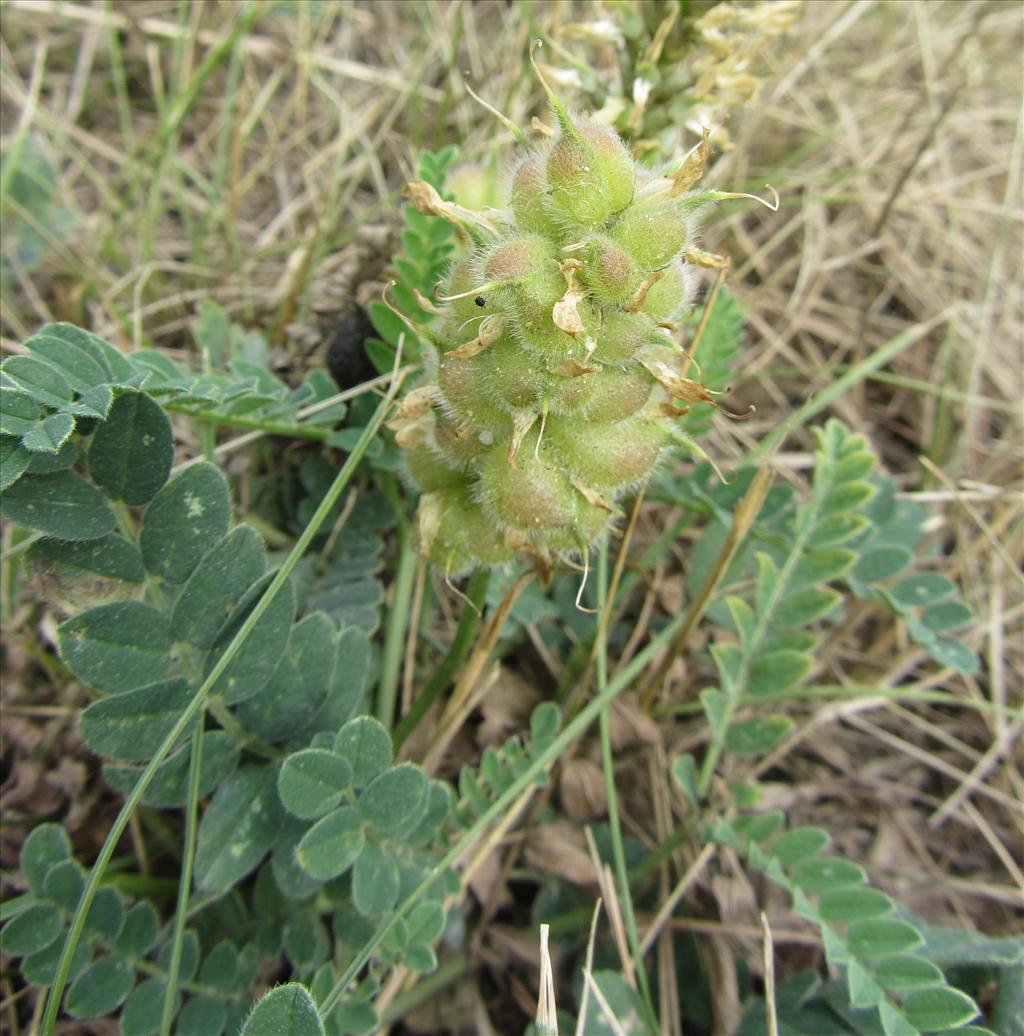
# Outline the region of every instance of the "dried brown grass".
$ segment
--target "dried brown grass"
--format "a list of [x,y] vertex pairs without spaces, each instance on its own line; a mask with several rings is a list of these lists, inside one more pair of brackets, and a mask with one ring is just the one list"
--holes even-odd
[[[968,699],[1018,709],[1024,684],[1021,400],[1024,305],[1021,292],[1021,8],[1014,3],[811,1],[794,29],[765,55],[772,70],[760,100],[735,115],[731,129],[735,145],[708,174],[715,185],[752,188],[770,181],[784,199],[779,214],[736,208],[710,225],[708,243],[732,258],[731,282],[751,322],[736,398],[758,404],[758,418],[744,426],[718,426],[708,448],[717,458],[740,457],[802,402],[899,333],[934,322],[930,330],[880,374],[833,404],[830,411],[867,435],[906,494],[930,504],[934,566],[958,578],[978,619],[966,638],[985,660],[982,677],[938,671],[898,628],[867,608],[854,608],[821,661],[822,681],[880,685],[910,676]],[[235,4],[194,5],[180,30],[176,5],[150,0],[112,7],[11,0],[4,13],[2,107],[5,140],[28,117],[59,163],[62,193],[83,216],[78,231],[54,244],[45,267],[19,274],[0,315],[0,346],[10,351],[42,321],[67,318],[122,343],[185,350],[198,301],[213,296],[240,321],[272,331],[287,363],[323,362],[295,356],[301,336],[288,330],[345,301],[371,249],[357,234],[364,223],[392,223],[417,148],[459,140],[465,159],[486,157],[509,136],[464,96],[461,71],[521,125],[543,109],[521,61],[531,37],[601,11],[593,4],[525,5],[456,2],[298,5],[294,17],[261,18],[239,49],[236,64],[216,68],[174,125],[170,118],[214,42],[239,14]],[[1004,932],[1020,926],[1023,782],[1020,720],[998,713],[865,698],[806,707],[796,737],[761,767],[771,801],[798,822],[819,822],[903,904],[927,919]],[[713,873],[689,872],[692,853],[675,856],[671,884],[682,881],[705,920],[694,922],[715,947],[741,951],[758,971],[762,939],[756,904],[768,895],[775,942],[791,965],[806,960],[806,931],[792,930],[765,889],[755,894],[726,857]],[[668,821],[649,754],[698,748],[705,734],[694,724],[666,728],[665,745],[626,747],[619,775],[626,827],[649,845],[664,837]],[[507,1001],[524,1004],[523,959],[485,934],[481,952]],[[685,550],[665,559],[638,610],[641,627],[677,596]],[[788,438],[774,458],[784,477],[804,483],[811,440],[802,430]],[[513,834],[495,848],[489,895],[501,898],[523,841]],[[111,65],[110,32],[118,32],[133,103],[126,119],[119,117]],[[487,1011],[477,991],[460,998],[467,1027],[482,1031]],[[656,508],[639,523],[641,540],[661,531]],[[19,679],[40,681],[28,661]]]

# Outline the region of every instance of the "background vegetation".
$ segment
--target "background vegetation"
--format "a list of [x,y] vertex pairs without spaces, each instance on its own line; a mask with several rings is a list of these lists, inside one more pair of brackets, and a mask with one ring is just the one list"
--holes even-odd
[[[172,418],[175,463],[212,455],[230,479],[235,510],[283,559],[380,402],[365,393],[317,423],[299,414],[334,391],[316,372],[355,366],[361,336],[350,306],[377,300],[386,279],[429,282],[440,255],[421,254],[419,271],[389,265],[411,249],[401,186],[473,163],[499,174],[511,154],[512,135],[467,96],[462,76],[521,127],[548,114],[526,60],[530,40],[543,37],[548,74],[572,104],[611,109],[632,140],[668,157],[696,143],[695,127],[713,120],[718,151],[704,182],[722,189],[780,192],[779,213],[733,203],[709,220],[702,245],[732,260],[703,374],[749,421],[708,420],[701,446],[725,474],[770,461],[778,474],[759,543],[795,558],[786,507],[820,498],[823,462],[862,450],[834,424],[821,442],[812,433],[831,417],[862,436],[891,487],[890,534],[913,532],[916,573],[953,579],[970,618],[939,644],[911,598],[878,599],[867,576],[844,583],[845,607],[814,629],[813,668],[771,708],[783,737],[769,753],[667,778],[679,757],[716,761],[729,744],[697,702],[701,690],[727,681],[737,613],[716,599],[680,650],[652,657],[608,715],[617,811],[638,896],[629,934],[659,948],[648,959],[664,1031],[763,1031],[762,994],[793,979],[782,1015],[812,996],[800,976],[823,968],[822,929],[761,877],[749,828],[701,832],[687,788],[737,804],[756,781],[761,811],[821,829],[919,924],[1008,936],[1021,930],[1021,613],[1021,362],[1022,12],[1017,4],[863,1],[758,7],[760,21],[700,37],[688,21],[712,5],[690,4],[658,53],[651,50],[668,3],[68,3],[10,0],[2,5],[3,249],[0,349],[13,357],[43,324],[62,321],[88,328],[127,353],[146,348]],[[407,1032],[519,1032],[537,1010],[537,921],[551,920],[558,1004],[572,1011],[594,897],[620,898],[594,861],[613,858],[601,738],[592,730],[471,854],[433,975],[396,969],[375,995],[376,1010]],[[467,689],[476,705],[441,729],[437,709],[402,727],[403,756],[450,780],[529,727],[532,707],[547,699],[577,703],[620,673],[699,596],[746,481],[719,486],[709,468],[682,458],[668,465],[638,511],[607,640],[607,673],[594,646],[594,618],[573,608],[579,574],[525,589]],[[16,526],[6,522],[3,576],[3,828],[0,839],[5,899],[24,892],[24,839],[45,820],[63,823],[78,861],[92,863],[123,800],[88,745],[105,749],[78,717],[95,696],[57,659],[60,589],[30,579]],[[394,474],[396,452],[384,437],[371,444],[327,574],[298,569],[301,592],[370,642],[367,709],[399,725],[449,649],[472,635],[460,595],[417,565],[409,549],[411,505]],[[114,856],[112,888],[151,899],[165,922],[174,914],[184,817],[152,803],[135,814]],[[1008,1035],[1024,1009],[1008,992],[1020,951],[977,939],[973,958],[957,943],[942,962]],[[4,957],[2,1026],[29,1032],[44,1002]],[[284,965],[255,972],[258,993],[320,958],[294,935]],[[768,599],[751,557],[725,583],[756,613]],[[629,974],[634,947],[601,935],[597,966]],[[260,409],[231,409],[231,386],[247,377]],[[830,1032],[875,1031],[833,1006]],[[647,111],[636,111],[634,76],[653,83]],[[774,976],[765,972],[763,910],[775,947]],[[487,597],[493,611],[513,584],[495,577]],[[167,359],[208,379],[181,386]],[[674,888],[683,902],[671,918],[658,911]],[[757,657],[751,647],[741,669],[749,683]],[[376,376],[363,366],[342,389]],[[282,433],[240,443],[246,431]]]

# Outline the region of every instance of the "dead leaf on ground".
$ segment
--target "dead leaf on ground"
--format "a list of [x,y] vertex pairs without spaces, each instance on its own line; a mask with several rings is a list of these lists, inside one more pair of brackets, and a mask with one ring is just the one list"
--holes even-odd
[[586,848],[582,832],[576,825],[568,821],[556,821],[542,826],[528,834],[524,844],[524,855],[528,865],[542,872],[579,885],[597,884],[597,874]]

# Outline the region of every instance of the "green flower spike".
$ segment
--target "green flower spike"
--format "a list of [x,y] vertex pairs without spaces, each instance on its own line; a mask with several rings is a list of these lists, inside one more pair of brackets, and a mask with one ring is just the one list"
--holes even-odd
[[[422,378],[404,399],[390,424],[405,454],[407,475],[422,494],[417,525],[422,552],[448,576],[507,562],[524,552],[549,568],[557,557],[585,556],[619,513],[615,499],[647,478],[665,447],[683,436],[673,421],[684,411],[675,404],[716,403],[704,386],[687,378],[687,356],[670,335],[693,295],[692,267],[721,264],[696,247],[696,217],[708,203],[740,195],[694,190],[709,155],[707,135],[674,172],[658,175],[638,165],[614,130],[600,123],[569,113],[538,72],[558,129],[520,159],[511,177],[509,209],[479,213],[445,201],[427,183],[412,182],[405,192],[419,212],[442,217],[456,226],[461,247],[435,297],[441,317],[428,330]],[[485,102],[481,102],[527,147],[526,135]]]

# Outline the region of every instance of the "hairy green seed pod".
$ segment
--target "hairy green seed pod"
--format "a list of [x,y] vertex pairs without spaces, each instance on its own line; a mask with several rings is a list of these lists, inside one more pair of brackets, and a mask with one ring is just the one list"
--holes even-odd
[[627,206],[632,198],[636,174],[634,165],[620,138],[609,128],[588,120],[573,120],[574,132],[564,132],[551,147],[545,163],[545,175],[550,188],[550,203],[556,215],[567,223],[591,227],[600,226],[614,214]]
[[637,291],[643,279],[643,273],[631,255],[610,238],[600,235],[591,239],[585,253],[583,264],[583,278],[594,297],[599,303],[616,304],[624,302]]
[[643,408],[650,399],[656,383],[647,370],[637,363],[632,363],[624,369],[609,366],[590,376],[591,390],[590,398],[585,409],[585,417],[588,422],[604,423],[617,421],[632,415]]
[[609,234],[614,241],[633,257],[642,270],[653,271],[665,266],[693,241],[696,228],[694,215],[703,204],[699,195],[643,202],[626,210],[610,229]]
[[556,239],[558,235],[558,225],[548,211],[547,183],[545,179],[542,163],[539,157],[532,155],[527,157],[517,166],[511,180],[510,195],[511,208],[518,226],[525,231],[544,235],[551,239]]
[[689,303],[694,281],[689,268],[680,259],[675,258],[661,271],[662,275],[649,289],[641,311],[659,323],[675,321]]
[[537,452],[538,433],[534,430],[526,436],[514,458],[510,459],[511,439],[497,443],[480,468],[479,495],[483,505],[501,527],[527,533],[539,532],[562,528],[572,528],[576,519],[578,493],[565,473],[546,463]]
[[445,463],[461,471],[475,471],[483,458],[487,456],[495,441],[491,433],[479,433],[449,416],[439,412],[435,415],[434,436],[435,450]]
[[479,565],[491,566],[505,564],[513,559],[514,553],[503,535],[488,518],[464,485],[443,488],[422,497],[419,518],[420,547],[436,566],[449,575],[459,575]]
[[622,364],[634,357],[640,349],[652,343],[662,344],[665,335],[658,330],[653,319],[642,313],[628,313],[621,310],[605,311],[604,321],[596,337],[596,345],[592,355],[594,361],[609,364]]
[[634,483],[650,471],[669,438],[668,433],[661,423],[640,414],[614,423],[587,423],[554,418],[548,421],[546,432],[548,451],[553,456],[557,456],[567,470],[581,482],[598,490],[618,489]]
[[559,271],[557,252],[552,242],[540,235],[532,234],[499,242],[483,254],[479,262],[478,271],[481,284],[501,288],[501,298],[508,289],[511,298],[524,300],[527,304],[542,308],[553,306],[565,290],[565,282]]
[[491,402],[484,385],[485,373],[482,356],[456,357],[450,351],[439,359],[437,379],[449,412],[459,423],[467,425],[476,430],[488,432],[495,436],[507,434],[510,424],[507,414]]
[[432,492],[445,488],[467,483],[464,475],[454,467],[436,451],[424,446],[403,450],[403,458],[406,473],[415,485],[425,492]]

